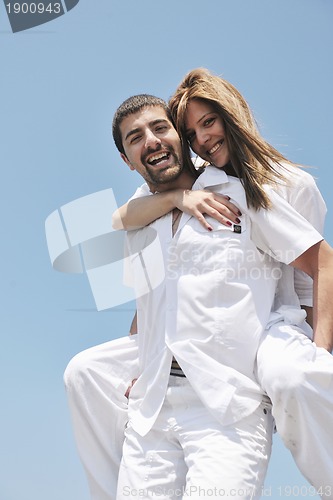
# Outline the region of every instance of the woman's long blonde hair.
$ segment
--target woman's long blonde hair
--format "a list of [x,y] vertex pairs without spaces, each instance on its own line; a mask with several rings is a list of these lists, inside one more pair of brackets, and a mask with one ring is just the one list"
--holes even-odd
[[181,138],[184,160],[189,162],[190,148],[187,140],[185,126],[185,118],[187,106],[190,100],[196,99],[208,102],[223,120],[225,131],[225,136],[229,150],[230,162],[236,174],[239,178],[245,190],[248,204],[256,209],[270,207],[270,201],[264,189],[264,184],[275,184],[281,181],[285,181],[281,163],[293,166],[297,166],[283,156],[280,152],[263,139],[259,132],[254,118],[248,104],[236,88],[231,84],[222,78],[214,75],[204,68],[197,68],[188,73],[178,87],[169,102],[170,111],[178,132]]

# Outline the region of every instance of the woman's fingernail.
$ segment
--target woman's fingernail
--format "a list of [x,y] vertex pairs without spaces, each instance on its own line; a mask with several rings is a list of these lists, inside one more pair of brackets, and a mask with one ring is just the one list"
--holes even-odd
[[239,224],[241,222],[240,219],[236,218],[236,223]]
[[232,223],[230,221],[226,221],[226,223],[228,226],[232,226]]
[[212,227],[208,227],[208,231],[212,231]]
[[242,214],[239,210],[237,213],[238,216],[242,216]]

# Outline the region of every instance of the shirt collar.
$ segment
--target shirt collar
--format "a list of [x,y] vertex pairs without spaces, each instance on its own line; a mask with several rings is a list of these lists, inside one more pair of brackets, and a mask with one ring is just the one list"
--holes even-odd
[[228,183],[229,181],[228,177],[224,170],[219,168],[214,167],[210,165],[205,168],[203,173],[197,179],[191,189],[195,189],[199,190],[208,187]]

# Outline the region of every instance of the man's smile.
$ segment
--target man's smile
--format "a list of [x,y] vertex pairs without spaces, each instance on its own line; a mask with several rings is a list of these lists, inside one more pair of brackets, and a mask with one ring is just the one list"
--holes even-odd
[[161,164],[167,161],[170,157],[170,153],[168,152],[161,152],[150,156],[147,160],[147,162],[148,164],[153,166]]

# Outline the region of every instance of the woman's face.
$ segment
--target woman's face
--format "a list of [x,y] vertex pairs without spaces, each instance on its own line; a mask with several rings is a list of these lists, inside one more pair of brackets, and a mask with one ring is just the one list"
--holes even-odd
[[227,144],[225,140],[225,135],[224,126],[221,117],[214,110],[211,104],[202,100],[193,99],[189,101],[185,117],[185,126],[186,136],[192,150],[202,158],[217,167],[222,168],[229,162],[229,152]]

